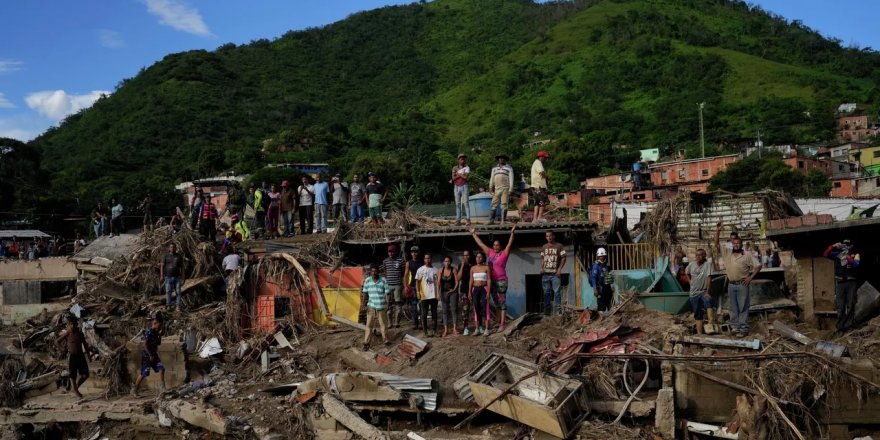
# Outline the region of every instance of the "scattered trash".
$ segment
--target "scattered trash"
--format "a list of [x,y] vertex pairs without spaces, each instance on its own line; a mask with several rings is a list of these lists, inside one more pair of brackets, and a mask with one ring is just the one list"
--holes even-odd
[[219,340],[216,338],[210,338],[204,342],[198,350],[201,358],[208,358],[215,355],[223,352]]

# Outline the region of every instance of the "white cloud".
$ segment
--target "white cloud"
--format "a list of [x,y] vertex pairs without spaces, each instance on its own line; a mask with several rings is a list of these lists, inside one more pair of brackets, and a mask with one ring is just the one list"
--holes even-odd
[[99,43],[102,47],[114,49],[117,48],[121,48],[125,46],[125,42],[122,37],[121,33],[113,30],[107,29],[100,29],[97,31]]
[[36,137],[41,131],[45,130],[45,122],[34,120],[37,118],[42,119],[35,115],[31,117],[20,115],[14,115],[9,118],[0,118],[0,137],[4,137],[11,138],[26,142]]
[[4,93],[0,92],[0,109],[9,109],[17,107],[10,101],[6,98]]
[[12,72],[20,70],[23,63],[22,61],[14,60],[0,60],[0,74]]
[[30,108],[51,119],[60,120],[69,115],[91,106],[102,94],[109,95],[110,91],[93,91],[89,93],[81,95],[75,95],[69,94],[63,90],[55,90],[53,91],[42,91],[29,94],[25,98],[25,102]]
[[181,31],[202,36],[209,36],[213,35],[196,8],[191,7],[181,0],[143,0],[148,8],[148,12],[158,17],[160,23]]

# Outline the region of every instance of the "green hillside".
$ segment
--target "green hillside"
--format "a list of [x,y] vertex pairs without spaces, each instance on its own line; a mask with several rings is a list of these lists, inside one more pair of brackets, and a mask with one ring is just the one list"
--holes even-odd
[[116,195],[130,203],[147,191],[166,193],[175,182],[233,169],[240,173],[256,171],[269,161],[327,161],[340,173],[378,171],[388,183],[412,182],[423,200],[446,199],[445,183],[454,152],[471,151],[479,172],[486,172],[495,152],[508,151],[521,171],[530,163],[535,149],[521,146],[533,140],[552,139],[554,184],[564,188],[614,165],[626,166],[640,147],[693,150],[698,140],[697,102],[705,102],[706,138],[711,150],[753,139],[760,128],[766,142],[808,142],[833,138],[834,110],[840,102],[880,104],[880,55],[873,51],[845,48],[798,23],[793,24],[734,0],[585,0],[536,4],[525,0],[438,0],[429,3],[383,8],[354,15],[333,25],[288,33],[276,39],[169,55],[132,78],[121,81],[115,92],[31,142],[41,153],[41,164],[53,177],[52,186],[80,200],[82,212],[95,200]]

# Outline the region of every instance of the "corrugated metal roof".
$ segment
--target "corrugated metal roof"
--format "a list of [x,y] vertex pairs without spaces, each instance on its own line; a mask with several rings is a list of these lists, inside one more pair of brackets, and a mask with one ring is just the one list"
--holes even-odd
[[38,230],[22,229],[24,230],[0,230],[0,239],[10,239],[14,237],[21,238],[34,238],[51,237],[50,235]]
[[399,376],[378,372],[364,372],[362,374],[379,379],[394,388],[404,391],[410,390],[417,391],[431,391],[433,388],[433,379],[429,378],[414,378]]
[[427,346],[428,343],[408,334],[404,336],[404,340],[398,346],[397,352],[392,356],[398,360],[407,359],[413,359],[419,355]]

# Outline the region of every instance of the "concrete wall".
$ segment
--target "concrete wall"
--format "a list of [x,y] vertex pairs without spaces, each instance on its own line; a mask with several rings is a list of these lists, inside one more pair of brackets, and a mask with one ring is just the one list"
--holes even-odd
[[77,273],[75,264],[71,262],[65,257],[49,257],[31,261],[25,260],[6,260],[0,264],[0,281],[13,280],[38,280],[42,281],[65,280],[75,280]]
[[[508,312],[511,316],[518,317],[526,312],[527,291],[526,287],[527,275],[540,275],[540,248],[519,248],[512,251],[508,261],[507,270],[509,281],[508,286],[507,299]],[[567,295],[563,297],[563,302],[574,306],[576,302],[576,295],[574,271],[573,272],[575,255],[574,247],[570,245],[566,249],[567,256],[565,265],[562,272],[569,275],[569,285],[567,289]],[[567,288],[563,287],[563,293],[565,293]]]

